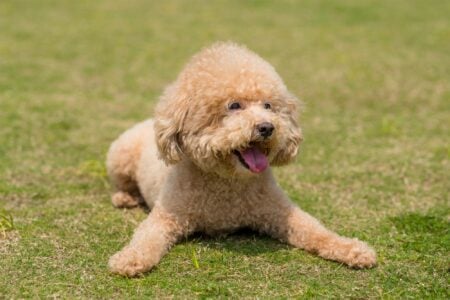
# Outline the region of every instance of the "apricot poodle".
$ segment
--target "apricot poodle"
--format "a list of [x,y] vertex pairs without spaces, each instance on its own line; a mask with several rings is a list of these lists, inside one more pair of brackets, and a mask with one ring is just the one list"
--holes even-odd
[[112,272],[127,276],[135,276],[149,270],[159,262],[173,244],[194,232],[203,232],[210,234],[229,232],[245,227],[267,234],[291,245],[315,253],[324,258],[341,262],[355,268],[373,267],[376,263],[376,254],[367,244],[359,240],[342,237],[325,228],[321,223],[292,203],[275,181],[270,167],[284,165],[295,159],[302,137],[301,130],[297,124],[297,100],[287,89],[281,78],[270,64],[246,48],[232,43],[217,43],[195,55],[173,83],[166,88],[156,109],[156,117],[138,124],[124,133],[111,145],[107,158],[108,173],[117,191],[112,197],[113,204],[118,207],[134,207],[142,198],[151,210],[150,214],[137,228],[130,243],[110,258],[109,265]]

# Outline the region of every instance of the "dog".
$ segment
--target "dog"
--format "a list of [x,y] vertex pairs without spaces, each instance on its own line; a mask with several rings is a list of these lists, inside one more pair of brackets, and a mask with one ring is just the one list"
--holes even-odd
[[326,259],[337,261],[354,268],[366,268],[376,266],[376,252],[361,240],[342,237],[324,227],[321,223],[294,204],[276,183],[270,167],[286,165],[295,159],[302,139],[302,132],[297,123],[298,101],[288,90],[280,77],[272,66],[255,53],[242,46],[229,42],[221,42],[204,49],[190,60],[174,82],[166,88],[157,106],[154,120],[150,119],[134,126],[112,143],[107,156],[107,168],[109,176],[117,191],[111,198],[115,207],[135,207],[143,200],[151,210],[147,218],[138,226],[129,244],[110,258],[109,267],[112,272],[130,277],[136,276],[152,269],[177,241],[195,232],[203,232],[209,235],[231,232],[244,227],[266,234],[294,246],[316,254]]

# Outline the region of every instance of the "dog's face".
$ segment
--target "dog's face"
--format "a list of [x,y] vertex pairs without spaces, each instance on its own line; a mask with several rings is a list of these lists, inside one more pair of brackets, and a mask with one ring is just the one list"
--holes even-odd
[[302,138],[300,129],[296,123],[296,99],[287,90],[284,84],[272,66],[250,51],[232,44],[217,44],[195,56],[182,72],[176,82],[167,88],[157,109],[155,126],[156,138],[161,157],[168,163],[175,163],[183,159],[189,159],[206,172],[214,172],[224,177],[237,176],[251,176],[261,173],[271,165],[283,165],[295,158]]

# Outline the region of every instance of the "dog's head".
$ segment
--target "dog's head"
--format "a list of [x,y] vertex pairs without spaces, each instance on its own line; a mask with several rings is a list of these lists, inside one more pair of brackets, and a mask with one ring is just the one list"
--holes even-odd
[[161,158],[169,165],[188,158],[205,171],[213,171],[222,176],[246,176],[261,173],[271,165],[283,165],[295,158],[302,138],[301,131],[296,122],[297,112],[297,99],[288,91],[281,78],[270,64],[248,49],[229,43],[218,43],[194,56],[173,84],[167,87],[161,98],[156,111],[155,124],[156,139]]

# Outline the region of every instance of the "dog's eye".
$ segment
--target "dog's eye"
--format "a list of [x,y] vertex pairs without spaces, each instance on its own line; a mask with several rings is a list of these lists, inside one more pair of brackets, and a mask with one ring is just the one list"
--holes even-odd
[[265,104],[264,102],[264,108],[267,109],[271,109],[272,107],[270,103],[266,102]]
[[240,103],[238,102],[233,102],[229,104],[228,107],[229,110],[237,110],[242,108]]

